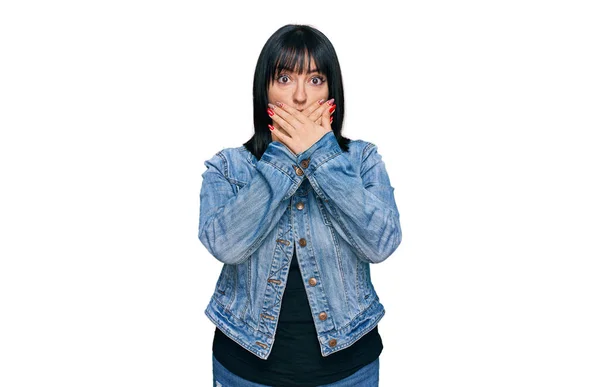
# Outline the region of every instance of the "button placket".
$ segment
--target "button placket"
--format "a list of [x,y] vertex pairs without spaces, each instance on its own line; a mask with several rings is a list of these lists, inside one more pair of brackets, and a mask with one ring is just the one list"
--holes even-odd
[[[260,318],[271,321],[271,323],[261,321],[261,325],[265,326],[272,325],[276,319],[275,315],[277,313],[269,306],[265,305],[263,312],[264,313],[260,313]],[[276,285],[281,285],[282,281],[272,277],[278,275],[278,270],[277,272],[273,272],[267,280],[268,283]],[[292,242],[288,240],[281,238],[277,238],[276,242],[284,245],[289,246]],[[283,289],[276,289],[274,293],[269,291],[267,294],[273,295],[280,292],[283,292]],[[259,342],[255,342],[261,347],[265,344]],[[263,347],[267,349],[267,346]]]
[[[327,320],[329,317],[327,312],[322,311],[318,314],[318,318],[322,323],[325,328],[331,326],[332,322]],[[318,280],[314,277],[310,277],[308,280],[308,286],[314,287],[318,285]],[[306,204],[302,201],[298,201],[295,205],[296,210],[301,211],[305,209]],[[297,244],[302,248],[306,247],[308,243],[307,238],[299,238]],[[300,164],[303,168],[307,168],[309,164],[309,159],[305,159],[300,162]],[[302,170],[298,168],[296,171],[298,175],[301,175]],[[303,217],[299,216],[298,217],[299,220],[303,219]],[[325,305],[314,306],[317,307],[322,307]],[[298,228],[302,229],[302,225]],[[318,291],[317,289],[312,291]]]

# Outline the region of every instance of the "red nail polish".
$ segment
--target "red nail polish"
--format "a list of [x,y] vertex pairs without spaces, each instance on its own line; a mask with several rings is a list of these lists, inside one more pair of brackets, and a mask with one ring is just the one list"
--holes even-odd
[[323,99],[322,99],[318,101],[318,104],[321,105],[326,101]]
[[329,110],[330,113],[333,113],[334,112],[337,105],[333,105]]
[[330,119],[330,125],[333,121],[333,116],[331,116]]
[[283,103],[279,102],[276,102],[276,105],[282,108],[283,108],[284,104],[283,106]]
[[267,112],[269,116],[273,116],[274,115],[274,111],[270,108],[267,108]]
[[274,130],[274,127],[272,125],[268,124],[268,128],[272,131]]
[[333,98],[329,100],[327,102],[331,107],[334,103],[334,98]]

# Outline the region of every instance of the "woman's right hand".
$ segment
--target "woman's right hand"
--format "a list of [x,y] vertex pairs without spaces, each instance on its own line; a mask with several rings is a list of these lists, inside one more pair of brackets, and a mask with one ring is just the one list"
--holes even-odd
[[[321,119],[321,114],[318,110],[324,103],[333,102],[333,99],[329,100],[329,101],[322,99],[315,102],[302,111],[303,114],[308,117],[312,121],[320,125]],[[277,141],[281,143],[285,143],[275,134],[277,133],[272,132],[272,137],[273,141]],[[273,122],[274,127],[279,130],[285,132],[277,123]],[[330,124],[333,120],[333,117],[331,117]]]
[[329,103],[330,107],[333,103],[333,99],[327,100],[322,99],[320,100],[315,102],[302,111],[302,113],[314,122],[318,124],[322,123],[321,122],[321,112],[318,111],[319,107],[323,105],[325,103]]

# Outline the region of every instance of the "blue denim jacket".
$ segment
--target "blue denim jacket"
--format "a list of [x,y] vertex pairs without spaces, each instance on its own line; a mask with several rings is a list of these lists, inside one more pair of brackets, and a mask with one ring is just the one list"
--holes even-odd
[[307,150],[295,156],[284,144],[275,141],[270,143],[259,161],[244,147],[223,149],[206,162],[200,195],[199,239],[211,254],[224,264],[205,313],[214,324],[238,344],[262,359],[267,359],[273,346],[282,300],[294,246],[323,356],[347,348],[375,327],[385,312],[371,281],[369,264],[382,262],[396,250],[402,240],[399,215],[385,165],[374,144],[360,140],[351,140],[348,152],[343,152],[332,132],[328,132]]

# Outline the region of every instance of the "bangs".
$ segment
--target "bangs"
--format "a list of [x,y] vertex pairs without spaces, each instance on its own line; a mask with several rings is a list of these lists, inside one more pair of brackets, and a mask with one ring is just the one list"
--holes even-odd
[[304,48],[303,49],[291,48],[281,50],[279,57],[275,59],[274,72],[278,73],[284,70],[303,74],[310,71],[320,71],[319,67],[315,59],[315,64],[318,68],[309,68],[310,62],[314,57],[308,53],[308,49]]
[[[268,64],[267,73],[267,78],[272,83],[280,72],[285,71],[297,72],[301,74],[308,72],[316,71],[324,74],[328,77],[327,71],[332,66],[327,66],[327,61],[319,48],[317,42],[306,41],[306,37],[302,39],[289,39],[292,41],[281,42],[281,45],[277,53]],[[315,68],[309,68],[311,60],[314,61]]]

